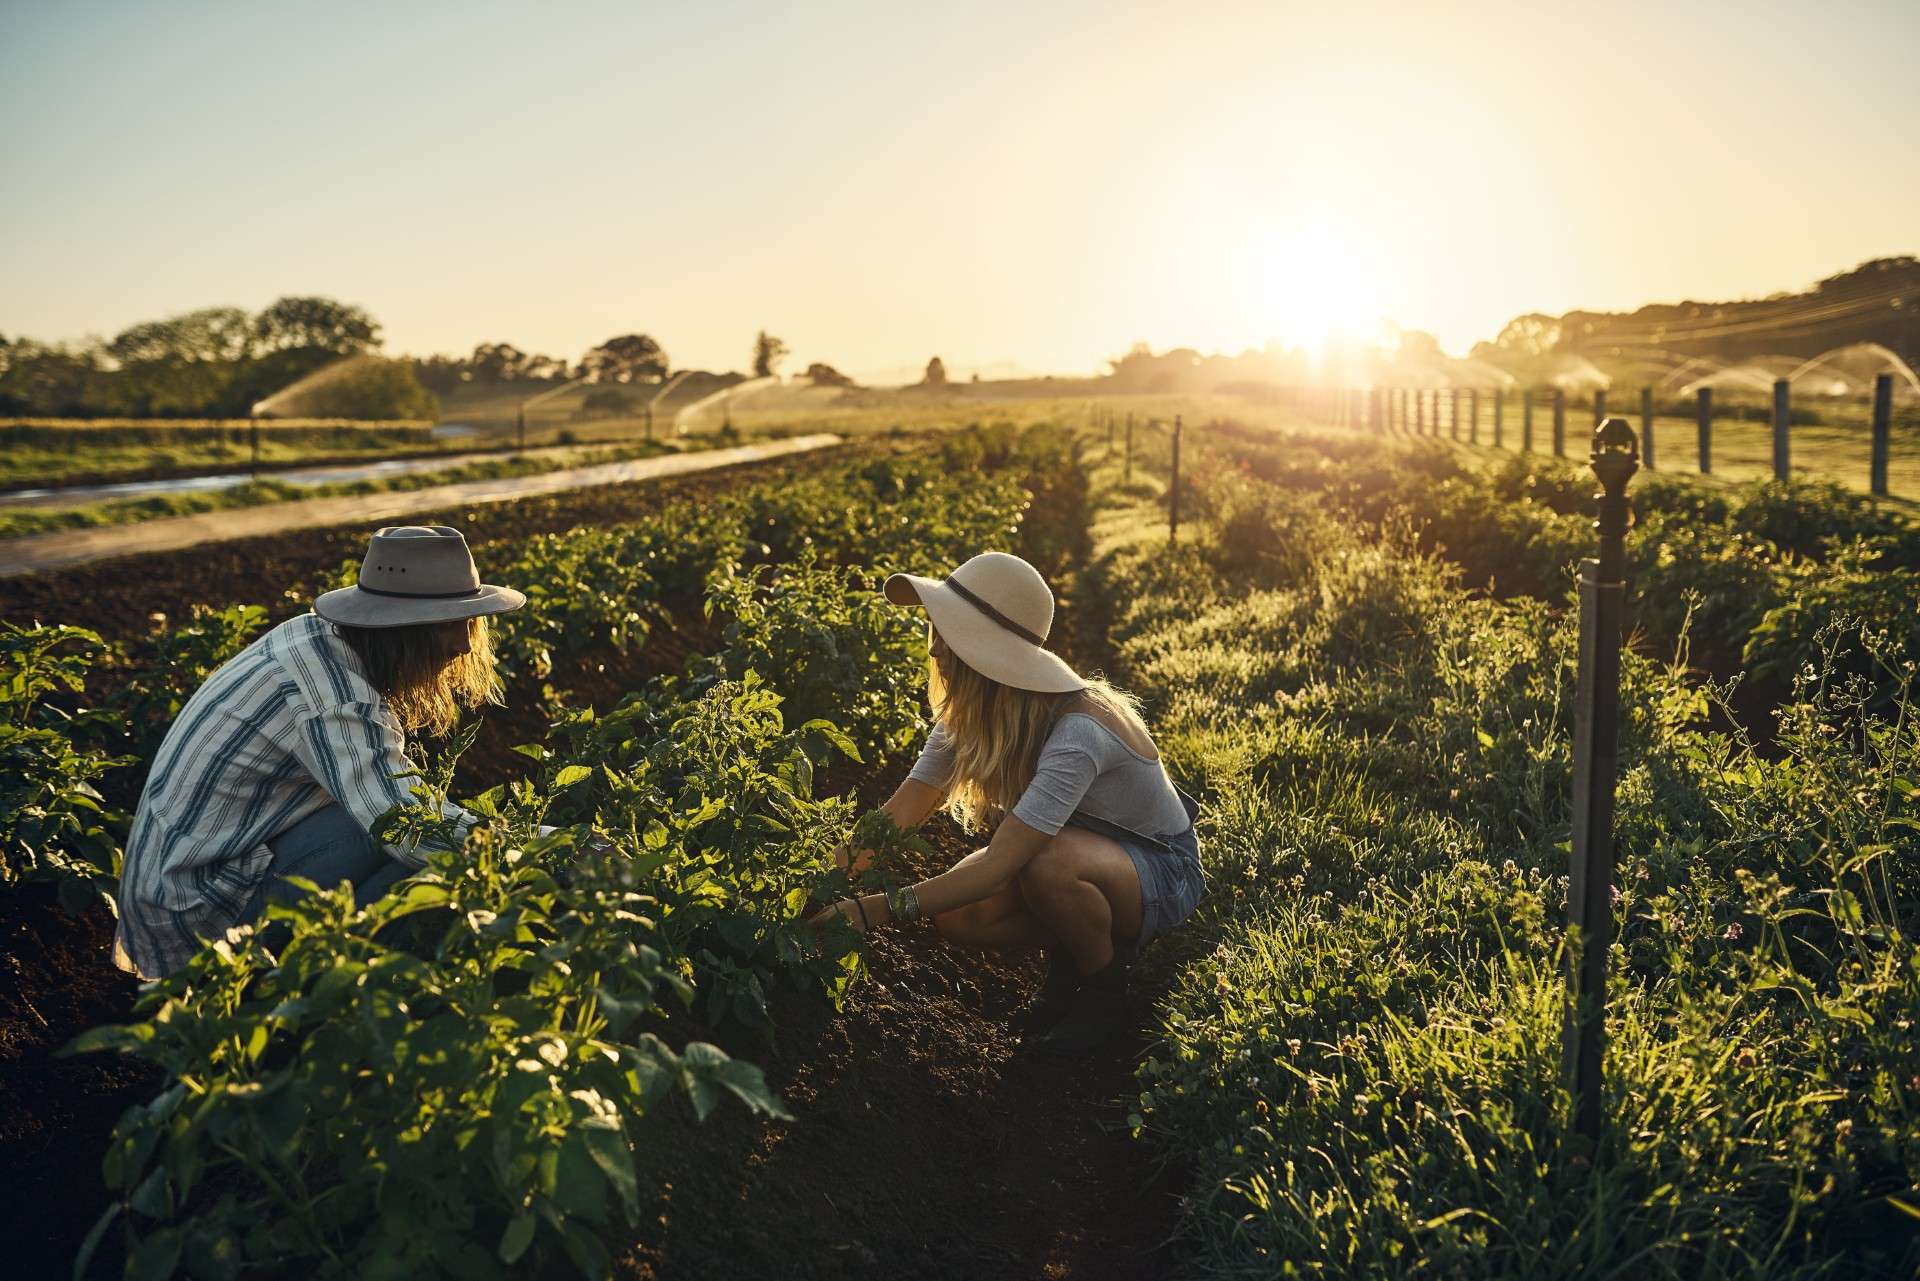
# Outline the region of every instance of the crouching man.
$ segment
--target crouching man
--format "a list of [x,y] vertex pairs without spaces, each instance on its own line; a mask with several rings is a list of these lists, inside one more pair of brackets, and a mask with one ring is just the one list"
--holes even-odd
[[[500,701],[487,619],[525,604],[521,591],[481,583],[463,535],[451,527],[385,527],[373,535],[356,586],[324,593],[312,610],[269,631],[217,670],[184,706],[154,758],[127,844],[120,887],[115,963],[148,979],[168,975],[230,926],[256,919],[268,899],[296,896],[282,878],[300,875],[328,888],[349,880],[360,903],[369,902],[426,861],[423,850],[377,843],[369,829],[387,810],[412,801],[407,733],[445,734],[463,709]],[[450,805],[447,814],[471,827],[472,816]]]

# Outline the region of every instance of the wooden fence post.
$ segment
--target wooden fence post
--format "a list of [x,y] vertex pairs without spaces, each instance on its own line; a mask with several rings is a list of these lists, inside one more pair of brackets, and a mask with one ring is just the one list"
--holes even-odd
[[1479,402],[1479,392],[1476,387],[1469,392],[1468,443],[1478,444]]
[[1641,444],[1643,465],[1650,471],[1655,469],[1655,444],[1653,390],[1651,386],[1643,386],[1641,390]]
[[1462,439],[1460,419],[1461,399],[1461,392],[1456,386],[1450,390],[1449,427],[1449,432],[1451,439],[1458,441]]
[[1568,919],[1571,935],[1569,988],[1563,1032],[1563,1073],[1573,1097],[1573,1129],[1584,1141],[1589,1161],[1601,1135],[1607,953],[1612,939],[1614,872],[1613,814],[1618,734],[1618,684],[1624,598],[1624,536],[1628,523],[1627,482],[1637,469],[1638,455],[1633,431],[1624,418],[1605,421],[1593,434],[1590,463],[1601,484],[1598,515],[1599,559],[1583,559],[1578,568],[1581,622],[1574,722],[1574,765]]
[[1523,396],[1522,452],[1532,452],[1534,445],[1534,424],[1533,401],[1531,389],[1525,389]]
[[1711,474],[1711,438],[1713,411],[1712,387],[1700,387],[1697,393],[1698,472],[1702,475]]
[[1425,434],[1425,425],[1426,395],[1424,389],[1415,388],[1413,393],[1414,398],[1415,421],[1413,434],[1417,436]]
[[1564,389],[1556,389],[1554,393],[1553,408],[1553,452],[1556,457],[1564,457],[1567,395]]
[[1503,447],[1504,388],[1496,388],[1494,393],[1493,416],[1493,445],[1496,450]]
[[1786,482],[1790,477],[1789,437],[1790,419],[1790,384],[1786,378],[1775,379],[1773,389],[1772,430],[1772,461],[1775,480]]
[[1169,502],[1169,543],[1177,542],[1179,520],[1181,443],[1182,437],[1182,418],[1177,414],[1172,434],[1170,479],[1168,492]]
[[1125,436],[1125,459],[1123,475],[1123,484],[1130,485],[1133,456],[1134,422],[1134,414],[1130,412],[1127,417]]
[[1873,400],[1870,475],[1870,493],[1885,497],[1888,493],[1888,477],[1893,376],[1889,372],[1876,375]]
[[257,478],[260,461],[260,438],[258,413],[253,413],[250,418],[251,464],[251,473]]

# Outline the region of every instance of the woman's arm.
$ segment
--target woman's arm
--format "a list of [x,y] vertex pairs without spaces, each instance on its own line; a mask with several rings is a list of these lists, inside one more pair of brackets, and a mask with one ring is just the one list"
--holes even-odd
[[[936,811],[944,799],[944,790],[910,777],[902,782],[881,809],[901,831],[911,830],[923,823]],[[850,868],[856,873],[864,871],[873,858],[873,851],[864,849],[856,852],[843,843],[835,852],[835,861],[841,868]]]
[[[1010,815],[1002,820],[985,850],[978,856],[964,859],[952,869],[913,886],[922,916],[931,916],[987,898],[1005,888],[1053,837]],[[884,894],[876,893],[842,901],[813,917],[815,922],[825,921],[835,911],[859,928],[888,923],[893,919]]]

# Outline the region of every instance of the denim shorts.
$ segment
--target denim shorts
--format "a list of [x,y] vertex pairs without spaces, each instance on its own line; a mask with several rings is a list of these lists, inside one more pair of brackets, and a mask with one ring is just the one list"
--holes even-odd
[[1139,878],[1142,896],[1142,928],[1133,948],[1134,955],[1153,939],[1175,928],[1191,914],[1206,890],[1194,824],[1199,814],[1199,804],[1181,790],[1179,796],[1190,820],[1185,832],[1170,836],[1146,836],[1101,818],[1076,811],[1067,823],[1114,839],[1128,854]]

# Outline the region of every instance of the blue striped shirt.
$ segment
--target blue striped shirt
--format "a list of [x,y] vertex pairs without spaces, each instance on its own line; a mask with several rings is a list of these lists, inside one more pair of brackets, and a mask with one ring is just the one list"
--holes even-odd
[[[366,830],[394,806],[413,802],[403,733],[389,706],[365,676],[358,657],[331,624],[310,613],[275,627],[222,666],[185,704],[155,757],[127,842],[120,885],[115,963],[149,978],[170,973],[239,920],[268,876],[272,855],[267,842],[328,805],[339,804]],[[417,849],[389,844],[386,852],[410,868],[424,865],[425,853]],[[466,811],[447,805],[447,816],[473,821]]]

